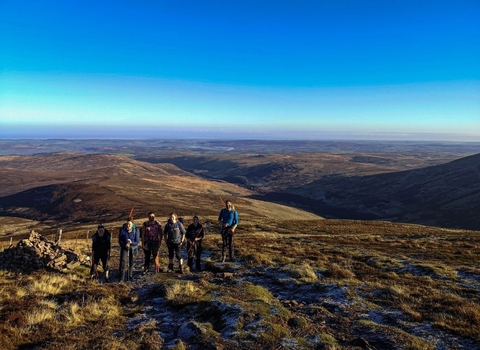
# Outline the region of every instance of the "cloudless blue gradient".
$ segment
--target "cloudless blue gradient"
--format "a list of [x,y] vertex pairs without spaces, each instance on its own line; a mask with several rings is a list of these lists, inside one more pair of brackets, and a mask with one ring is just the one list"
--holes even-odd
[[117,138],[140,137],[147,133],[154,137],[263,138],[449,140],[480,141],[480,2],[476,1],[260,1],[44,1],[0,0],[0,137],[113,137]]

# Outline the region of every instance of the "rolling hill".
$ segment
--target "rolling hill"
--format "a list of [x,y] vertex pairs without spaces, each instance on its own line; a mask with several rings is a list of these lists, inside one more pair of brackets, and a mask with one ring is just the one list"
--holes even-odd
[[480,229],[480,219],[477,215],[480,203],[480,153],[442,164],[414,168],[422,163],[418,158],[403,156],[391,157],[368,154],[279,154],[213,155],[205,156],[189,155],[161,157],[155,156],[145,158],[122,155],[100,154],[53,153],[28,156],[0,156],[0,215],[18,215],[35,220],[53,219],[80,222],[98,221],[106,216],[116,220],[124,218],[133,206],[140,216],[152,210],[166,216],[172,210],[184,215],[191,215],[206,207],[207,215],[215,215],[220,204],[220,198],[234,197],[246,215],[265,215],[274,219],[278,215],[263,209],[269,201],[285,205],[282,210],[291,213],[297,208],[306,216],[315,214],[323,217],[366,220],[385,220],[455,228]]
[[[50,349],[68,348],[149,349],[352,349],[478,349],[480,339],[479,272],[480,232],[380,221],[325,219],[297,208],[377,218],[388,214],[391,220],[400,220],[405,212],[392,210],[394,204],[396,210],[417,209],[412,214],[427,213],[426,205],[444,212],[445,217],[433,217],[436,223],[451,217],[444,207],[453,206],[452,213],[473,212],[478,204],[475,190],[478,186],[478,155],[440,165],[410,169],[404,163],[375,155],[347,155],[283,157],[254,155],[240,159],[233,157],[216,170],[215,159],[206,157],[210,168],[181,169],[170,162],[145,162],[126,155],[57,153],[0,157],[0,216],[1,234],[14,235],[3,225],[23,233],[33,228],[53,240],[54,227],[68,228],[60,243],[87,257],[91,252],[91,233],[101,221],[114,234],[133,206],[136,221],[144,219],[148,211],[153,210],[162,222],[172,209],[182,216],[198,213],[204,223],[211,219],[212,225],[203,244],[202,271],[186,270],[184,274],[164,272],[168,262],[165,244],[161,249],[161,273],[142,274],[143,251],[134,259],[134,281],[118,283],[119,250],[117,239],[113,240],[110,283],[90,279],[90,265],[83,264],[69,271],[24,270],[25,255],[20,254],[23,239],[15,246],[8,245],[8,235],[0,242],[15,263],[0,268],[0,317],[8,321],[1,324],[0,348],[4,349],[27,348]],[[240,212],[240,225],[235,236],[235,260],[221,263],[221,240],[215,220],[221,205],[220,198],[233,198]],[[247,178],[249,185],[245,187],[223,181],[233,174]],[[270,197],[291,206],[254,199]],[[39,247],[24,245],[33,255]],[[444,201],[441,190],[454,202]],[[378,204],[381,199],[386,203],[384,209]],[[405,217],[413,221],[425,218]]]
[[303,153],[296,155],[264,155],[252,154],[241,156],[202,156],[188,155],[173,157],[149,157],[140,159],[154,163],[171,162],[184,170],[212,179],[220,179],[238,184],[249,189],[253,192],[252,198],[286,204],[312,212],[324,217],[366,220],[387,220],[455,228],[480,229],[480,218],[476,214],[480,209],[480,154],[464,157],[447,163],[425,166],[421,158],[400,154],[393,155],[379,154],[323,154]]
[[344,177],[336,176],[326,177],[303,186],[286,189],[285,193],[310,199],[315,202],[309,207],[316,207],[315,212],[323,215],[327,213],[338,218],[377,219],[406,222],[454,228],[480,229],[480,218],[478,214],[480,207],[480,154],[478,154],[440,165],[406,171],[366,176],[358,176]]
[[184,171],[171,164],[152,164],[138,161],[126,156],[115,155],[58,153],[29,156],[1,157],[0,162],[2,166],[0,181],[0,216],[16,216],[39,221],[49,220],[54,222],[75,223],[90,223],[125,219],[132,207],[136,217],[145,217],[149,211],[155,211],[158,216],[166,216],[174,210],[180,215],[190,216],[200,212],[204,215],[216,216],[222,206],[221,199],[231,198],[241,208],[243,217],[254,216],[266,217],[270,219],[300,216],[317,220],[318,216],[293,208],[248,198],[253,192],[239,186],[222,181],[212,181]]

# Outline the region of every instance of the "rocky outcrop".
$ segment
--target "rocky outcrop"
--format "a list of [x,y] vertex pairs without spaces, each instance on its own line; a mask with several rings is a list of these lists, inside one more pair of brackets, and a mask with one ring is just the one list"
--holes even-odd
[[0,268],[28,271],[36,270],[44,268],[48,268],[61,271],[72,269],[84,262],[85,257],[71,249],[65,249],[55,243],[50,241],[45,237],[34,231],[31,231],[30,236],[26,239],[19,241],[16,246],[12,246],[4,250],[0,255]]

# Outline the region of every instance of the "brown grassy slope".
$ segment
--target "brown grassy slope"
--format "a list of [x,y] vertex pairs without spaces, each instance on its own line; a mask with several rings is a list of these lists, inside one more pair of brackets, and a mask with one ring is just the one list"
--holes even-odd
[[136,157],[149,162],[171,162],[183,169],[207,178],[219,178],[248,188],[255,192],[255,198],[297,206],[326,217],[369,220],[374,219],[397,221],[458,228],[479,229],[480,223],[477,216],[480,190],[480,155],[474,155],[453,161],[445,156],[419,152],[403,153],[400,149],[398,153],[340,153],[256,154],[213,155],[203,156],[193,155]]
[[[136,218],[143,217],[150,211],[156,212],[157,216],[166,216],[174,210],[180,215],[190,217],[201,211],[210,216],[215,216],[223,205],[221,199],[231,199],[241,210],[244,217],[260,215],[270,219],[278,217],[289,218],[303,217],[312,219],[318,216],[292,208],[246,198],[252,192],[241,187],[221,181],[209,181],[183,171],[171,164],[152,164],[140,162],[127,157],[107,155],[49,154],[33,156],[4,157],[3,175],[0,180],[5,195],[0,198],[0,214],[15,216],[50,223],[55,226],[60,222],[74,229],[75,225],[91,223],[105,222],[125,219],[132,207]],[[17,188],[26,190],[16,192]]]
[[[36,273],[30,276],[14,275],[4,270],[0,275],[1,304],[0,316],[10,322],[2,322],[0,346],[7,349],[23,346],[36,346],[40,349],[71,348],[157,349],[177,337],[179,329],[189,320],[194,320],[209,330],[184,344],[193,348],[224,348],[275,349],[293,341],[298,349],[326,348],[330,343],[337,349],[393,349],[477,348],[480,341],[480,268],[477,263],[480,253],[480,232],[442,229],[431,227],[390,223],[341,220],[265,220],[257,216],[243,221],[236,237],[236,263],[219,264],[220,239],[213,229],[206,237],[204,262],[207,272],[181,275],[162,273],[156,276],[142,277],[138,270],[136,283],[129,285],[91,283],[85,280],[88,274],[85,268],[66,275]],[[112,266],[117,262],[118,253],[115,249]],[[83,250],[90,244],[79,242]]]

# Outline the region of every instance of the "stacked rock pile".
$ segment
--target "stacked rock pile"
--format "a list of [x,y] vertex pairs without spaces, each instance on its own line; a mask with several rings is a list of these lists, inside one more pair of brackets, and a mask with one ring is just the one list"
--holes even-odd
[[4,250],[0,255],[0,267],[10,269],[31,270],[35,270],[43,268],[50,268],[61,271],[68,269],[72,269],[79,265],[83,262],[84,257],[78,254],[74,251],[70,249],[64,249],[55,243],[50,241],[45,237],[36,232],[31,231],[29,238],[20,240],[16,246],[12,246]]

